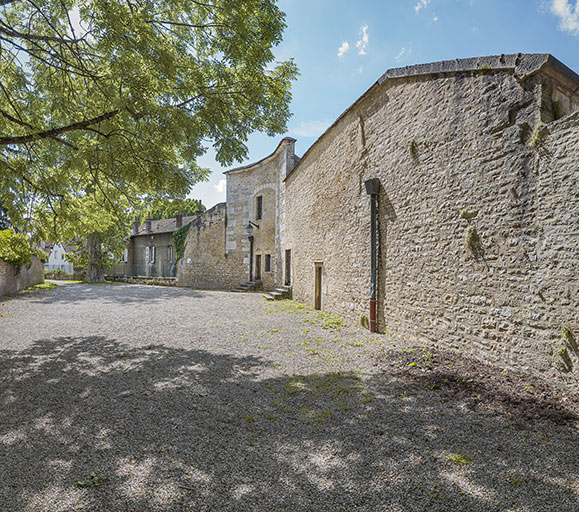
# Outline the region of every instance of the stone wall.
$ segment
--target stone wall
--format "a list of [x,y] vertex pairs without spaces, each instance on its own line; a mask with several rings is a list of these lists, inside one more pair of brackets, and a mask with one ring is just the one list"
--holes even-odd
[[177,265],[177,285],[182,286],[187,286],[199,289],[206,289],[229,290],[247,280],[246,266],[236,258],[226,253],[227,208],[225,203],[220,203],[195,219],[191,223],[186,241],[184,255]]
[[[296,160],[294,150],[295,139],[285,137],[273,153],[260,161],[250,165],[227,171],[227,216],[228,220],[227,237],[227,254],[234,261],[249,271],[249,241],[245,229],[250,220],[260,228],[254,228],[253,261],[254,279],[256,276],[256,258],[261,257],[261,272],[260,277],[264,289],[271,289],[282,284],[283,276],[283,262],[281,245],[281,237],[284,223],[280,206],[283,202],[283,192],[282,181],[295,165]],[[257,218],[256,211],[257,197],[262,196],[263,206],[263,214],[261,219]],[[268,254],[272,260],[269,272],[265,268],[265,261]],[[250,276],[246,272],[245,281]]]
[[[558,72],[546,74],[534,60],[509,55],[504,63],[482,60],[460,69],[417,70],[387,74],[348,110],[304,156],[285,182],[285,246],[293,251],[293,296],[313,306],[315,265],[322,265],[322,309],[343,315],[355,323],[368,312],[369,280],[369,199],[364,188],[365,179],[380,178],[379,225],[378,326],[402,339],[449,347],[517,370],[530,370],[571,383],[579,376],[572,349],[567,351],[573,367],[562,368],[559,360],[563,325],[579,336],[577,312],[579,274],[577,237],[579,204],[577,114],[568,114],[579,107],[576,95],[563,82],[552,88]],[[547,99],[553,96],[567,94],[567,117],[548,124],[544,133],[534,127],[555,117]]]
[[44,265],[37,257],[32,256],[31,263],[23,265],[17,272],[15,267],[1,260],[0,261],[0,297],[10,293],[14,293],[18,291],[34,285],[39,284],[44,282]]

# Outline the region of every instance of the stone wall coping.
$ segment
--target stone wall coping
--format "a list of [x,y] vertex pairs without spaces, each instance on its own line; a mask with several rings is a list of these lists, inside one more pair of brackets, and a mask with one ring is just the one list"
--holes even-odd
[[571,90],[579,91],[579,75],[550,54],[509,54],[448,60],[389,69],[332,123],[308,149],[297,164],[283,179],[284,183],[307,160],[307,156],[320,141],[352,110],[377,88],[390,79],[394,79],[414,77],[428,77],[435,78],[439,75],[443,75],[481,71],[481,68],[493,71],[501,70],[514,72],[520,80],[539,72],[546,68],[550,69],[554,75],[562,78],[568,87],[573,83],[576,87]]
[[220,213],[219,210],[227,210],[227,203],[225,202],[218,203],[208,210],[199,214],[190,221],[189,224],[198,228],[202,225],[205,220],[214,215]]
[[296,142],[296,139],[289,137],[284,137],[279,143],[275,150],[269,155],[256,162],[242,166],[223,172],[223,174],[228,174],[251,169],[265,162],[275,156],[278,152],[282,145],[291,144]]

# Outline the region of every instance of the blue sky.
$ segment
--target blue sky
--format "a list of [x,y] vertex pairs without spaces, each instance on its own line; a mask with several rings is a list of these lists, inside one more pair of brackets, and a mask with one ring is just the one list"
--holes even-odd
[[[301,156],[331,123],[389,68],[449,59],[509,53],[550,53],[572,69],[579,73],[579,0],[286,0],[279,0],[278,5],[286,14],[286,29],[283,43],[274,50],[279,61],[294,57],[301,74],[293,88],[292,113],[287,134],[297,139],[296,152]],[[214,161],[212,150],[199,160],[200,165],[213,171],[210,180],[196,185],[189,196],[201,199],[208,208],[225,199],[225,178],[222,173],[225,169]],[[272,138],[262,134],[253,134],[248,142],[249,158],[240,165],[259,160],[273,151],[283,135]]]

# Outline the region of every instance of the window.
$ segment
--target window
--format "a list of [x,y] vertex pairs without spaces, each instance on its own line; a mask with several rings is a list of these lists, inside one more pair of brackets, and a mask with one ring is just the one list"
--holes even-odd
[[258,220],[262,219],[263,211],[263,197],[261,196],[257,196],[256,199],[256,220]]
[[145,261],[148,263],[154,263],[155,261],[155,247],[146,247],[145,250]]
[[173,260],[173,248],[174,247],[170,246],[168,248],[168,262],[172,262]]
[[61,257],[62,260],[66,259],[65,258],[65,254],[62,254]]
[[128,249],[125,249],[120,259],[120,262],[127,262],[128,260]]
[[271,256],[270,254],[266,254],[265,257],[265,272],[271,272]]

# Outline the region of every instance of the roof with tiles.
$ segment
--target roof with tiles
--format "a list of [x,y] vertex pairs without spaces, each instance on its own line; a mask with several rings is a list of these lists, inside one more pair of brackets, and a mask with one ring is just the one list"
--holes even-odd
[[[179,229],[176,225],[176,218],[170,218],[172,219],[151,220],[151,230],[147,232],[146,226],[146,222],[139,226],[138,232],[136,234],[132,234],[132,236],[138,236],[173,232]],[[182,226],[187,224],[198,216],[184,216],[182,219]]]

